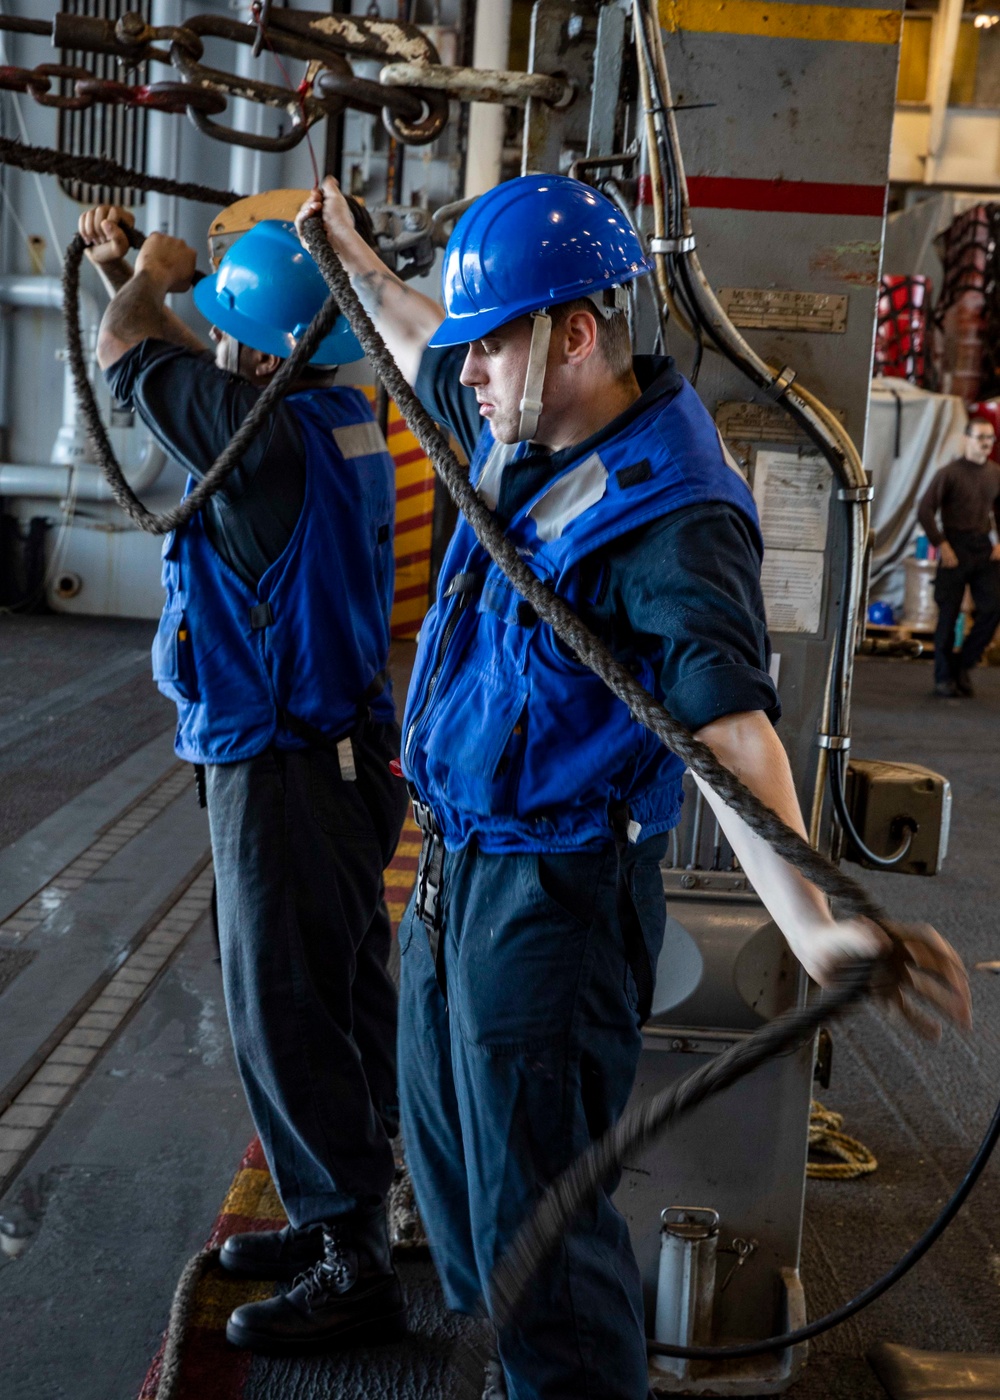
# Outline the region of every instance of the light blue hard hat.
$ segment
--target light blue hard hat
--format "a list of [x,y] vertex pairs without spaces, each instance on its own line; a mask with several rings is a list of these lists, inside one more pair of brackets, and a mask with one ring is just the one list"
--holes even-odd
[[[328,288],[316,263],[300,242],[292,223],[268,219],[252,227],[229,248],[216,271],[196,284],[193,294],[197,308],[211,323],[238,341],[264,353],[287,358],[327,298]],[[342,314],[311,357],[310,364],[331,365],[344,364],[363,358],[363,351]]]
[[428,343],[432,346],[446,346],[473,341],[521,315],[626,283],[653,270],[628,219],[610,200],[586,184],[564,176],[538,174],[509,179],[481,196],[461,217],[448,240],[443,269],[443,299],[447,315]]

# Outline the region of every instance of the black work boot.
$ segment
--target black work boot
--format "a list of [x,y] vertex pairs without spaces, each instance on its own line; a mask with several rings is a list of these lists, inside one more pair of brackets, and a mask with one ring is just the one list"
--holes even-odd
[[289,1225],[279,1230],[238,1233],[229,1237],[220,1248],[220,1264],[228,1271],[241,1276],[261,1279],[292,1280],[300,1273],[316,1264],[323,1257],[323,1241],[322,1226],[318,1224],[298,1229]]
[[969,698],[973,698],[975,693],[968,669],[960,667],[956,670],[955,679],[955,684],[958,694],[963,697]]
[[301,1354],[323,1351],[340,1346],[394,1340],[404,1333],[406,1324],[405,1303],[401,1285],[391,1263],[384,1206],[367,1216],[358,1213],[323,1226],[323,1257],[297,1278],[289,1291],[266,1301],[246,1304],[234,1310],[227,1324],[226,1337],[235,1346],[272,1354]]

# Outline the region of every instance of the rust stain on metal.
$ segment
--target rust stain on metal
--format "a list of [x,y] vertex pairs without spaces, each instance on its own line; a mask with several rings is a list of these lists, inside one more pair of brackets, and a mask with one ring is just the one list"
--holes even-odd
[[881,244],[876,241],[857,240],[839,244],[826,245],[820,248],[810,257],[809,266],[811,271],[856,286],[877,287]]

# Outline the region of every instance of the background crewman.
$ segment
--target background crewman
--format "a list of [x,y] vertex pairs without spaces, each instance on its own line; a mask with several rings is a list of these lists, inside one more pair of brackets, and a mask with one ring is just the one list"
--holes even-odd
[[[233,1236],[222,1247],[222,1264],[241,1275],[299,1280],[288,1294],[236,1311],[226,1334],[239,1346],[295,1351],[355,1339],[368,1324],[387,1337],[404,1324],[404,1299],[389,1256],[384,1201],[395,1169],[390,1141],[398,1126],[395,1062],[396,995],[386,967],[391,933],[381,878],[401,832],[406,790],[388,766],[400,747],[387,668],[393,580],[394,466],[363,394],[333,385],[334,366],[361,357],[360,348],[341,317],[218,494],[164,543],[165,606],[153,650],[154,679],[178,709],[177,754],[203,768],[216,880],[225,995],[236,1056],[252,1115],[290,1225],[283,1230]],[[82,216],[79,227],[93,261],[115,294],[101,322],[97,355],[115,397],[134,406],[163,446],[197,478],[214,462],[325,299],[325,284],[288,223],[262,221],[230,246],[216,273],[198,283],[194,300],[213,325],[215,358],[165,305],[165,296],[191,286],[196,253],[180,240],[154,233],[145,241],[129,273],[124,210],[101,206]]]
[[[990,531],[993,526],[1000,541],[1000,466],[990,458],[996,438],[992,423],[986,418],[974,418],[968,423],[962,456],[938,470],[919,504],[918,519],[930,542],[940,549],[934,592],[939,611],[935,633],[934,692],[938,697],[974,696],[969,672],[976,666],[1000,623],[1000,544],[992,541]],[[954,649],[955,629],[967,585],[971,592],[975,608],[975,620],[957,655]]]

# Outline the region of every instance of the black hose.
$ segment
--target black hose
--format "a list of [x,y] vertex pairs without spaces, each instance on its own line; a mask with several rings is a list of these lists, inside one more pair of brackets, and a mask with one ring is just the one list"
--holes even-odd
[[1000,1138],[1000,1101],[986,1133],[960,1184],[940,1214],[893,1268],[841,1307],[801,1328],[757,1342],[721,1347],[683,1347],[646,1340],[649,1354],[696,1360],[735,1360],[786,1349],[806,1341],[841,1324],[875,1301],[909,1272],[930,1249],[954,1219],[982,1174]]
[[881,869],[890,870],[899,865],[909,852],[917,827],[912,818],[904,817],[898,819],[905,825],[905,836],[899,849],[890,856],[881,856],[872,851],[865,843],[856,829],[846,801],[844,778],[844,768],[845,750],[831,751],[829,763],[829,784],[838,821],[865,861]]

